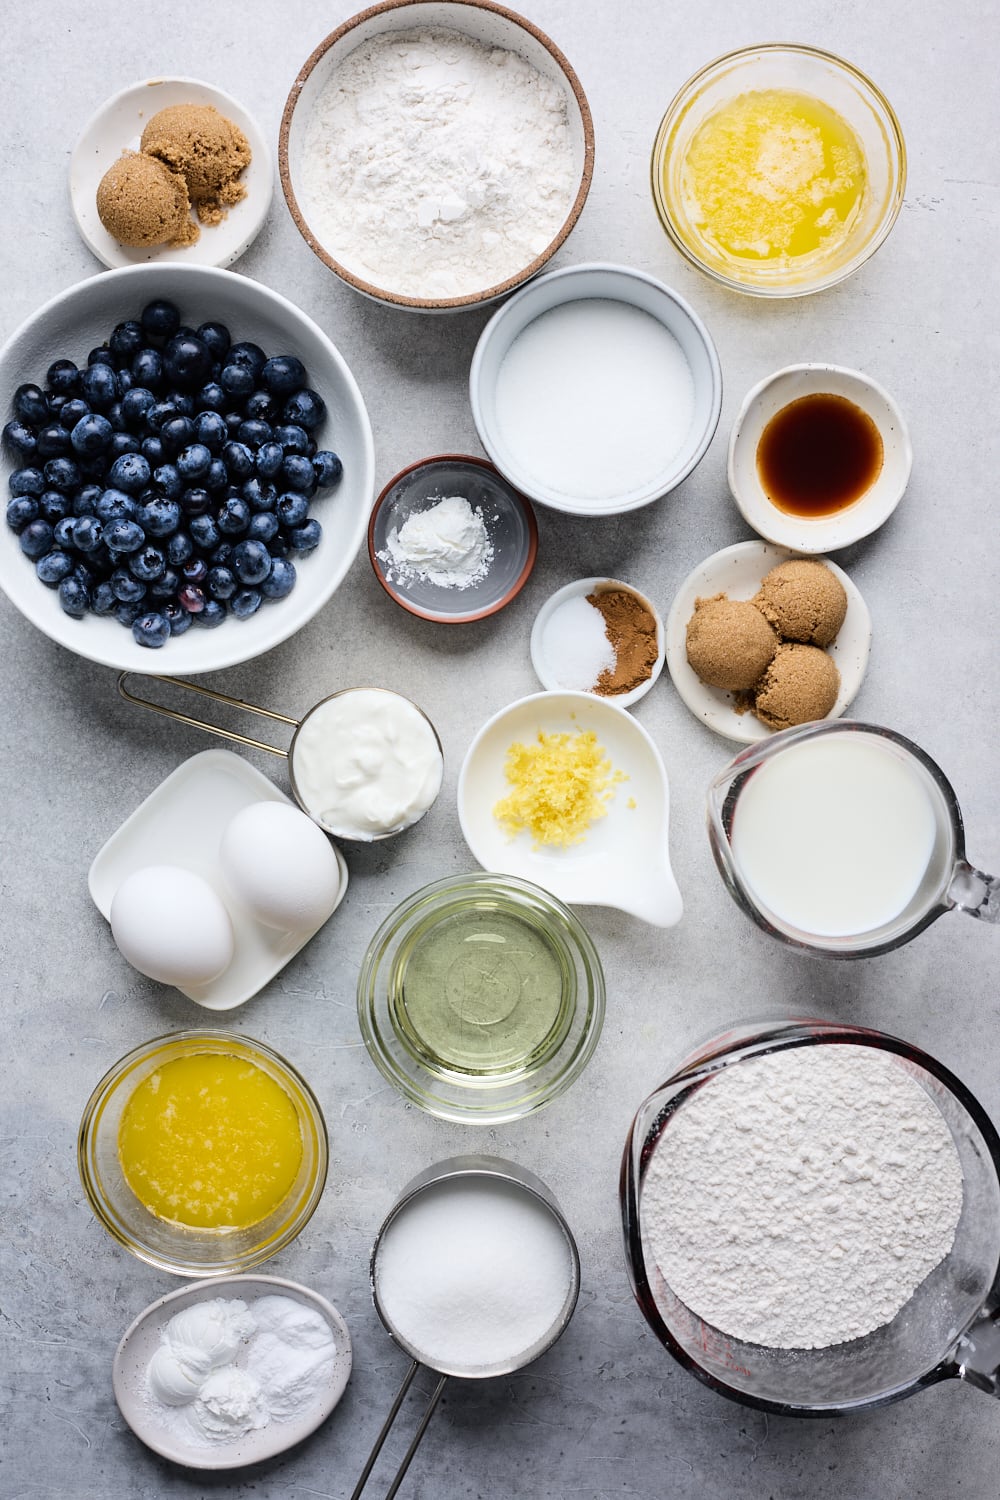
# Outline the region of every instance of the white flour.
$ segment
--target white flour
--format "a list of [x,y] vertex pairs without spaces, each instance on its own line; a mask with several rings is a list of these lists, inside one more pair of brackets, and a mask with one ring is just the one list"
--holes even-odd
[[310,227],[334,257],[350,271],[377,286],[405,296],[450,298],[475,294],[514,276],[547,247],[563,224],[575,196],[574,152],[563,90],[517,54],[478,43],[452,30],[436,29],[389,34],[360,45],[341,63],[319,95],[305,134],[302,171]]
[[645,1242],[671,1289],[704,1321],[747,1342],[782,1348],[819,1348],[860,1337],[889,1322],[951,1248],[962,1207],[963,1178],[956,1150],[941,1111],[897,1059],[859,1045],[803,1046],[732,1066],[700,1088],[670,1121],[653,1153],[643,1184],[640,1212]]

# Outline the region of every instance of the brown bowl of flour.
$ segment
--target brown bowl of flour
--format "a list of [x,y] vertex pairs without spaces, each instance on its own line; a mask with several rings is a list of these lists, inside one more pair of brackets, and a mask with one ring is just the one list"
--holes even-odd
[[279,175],[289,209],[301,234],[321,261],[356,290],[381,303],[428,312],[460,310],[497,301],[541,270],[569,236],[584,206],[594,170],[594,134],[590,110],[578,77],[554,43],[528,20],[488,0],[385,0],[348,20],[319,44],[301,68],[286,101],[279,136]]

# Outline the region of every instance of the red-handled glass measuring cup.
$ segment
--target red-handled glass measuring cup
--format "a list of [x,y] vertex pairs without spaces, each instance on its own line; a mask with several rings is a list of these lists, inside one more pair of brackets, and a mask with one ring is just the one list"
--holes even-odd
[[908,941],[943,914],[957,908],[990,923],[1000,922],[1000,881],[974,868],[966,859],[962,815],[952,787],[937,764],[919,747],[893,730],[863,723],[824,720],[782,731],[737,756],[713,779],[708,791],[708,831],[714,858],[728,890],[742,910],[770,936],[805,951],[827,957],[860,958],[885,953]]
[[[622,1221],[629,1278],[639,1307],[656,1336],[684,1367],[717,1392],[753,1407],[789,1415],[835,1415],[886,1404],[944,1379],[957,1378],[1000,1396],[1000,1137],[980,1104],[942,1064],[907,1043],[876,1031],[828,1023],[774,1022],[741,1027],[711,1042],[644,1101],[635,1117],[625,1146],[620,1181]],[[779,1349],[746,1343],[711,1326],[690,1310],[670,1288],[649,1250],[643,1230],[642,1190],[645,1171],[655,1147],[692,1094],[723,1070],[786,1048],[844,1044],[877,1048],[917,1081],[937,1105],[952,1134],[963,1172],[963,1205],[953,1247],[891,1322],[864,1337],[818,1349]]]

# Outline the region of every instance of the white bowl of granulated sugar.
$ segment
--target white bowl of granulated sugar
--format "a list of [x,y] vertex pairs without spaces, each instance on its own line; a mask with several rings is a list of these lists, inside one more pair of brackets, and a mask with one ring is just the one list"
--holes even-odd
[[349,285],[377,301],[420,311],[458,310],[498,300],[537,273],[563,244],[581,213],[593,175],[594,139],[590,109],[576,74],[555,44],[532,23],[487,0],[386,0],[345,22],[314,49],[292,85],[283,113],[279,139],[279,173],[288,207],[299,230],[316,255]]

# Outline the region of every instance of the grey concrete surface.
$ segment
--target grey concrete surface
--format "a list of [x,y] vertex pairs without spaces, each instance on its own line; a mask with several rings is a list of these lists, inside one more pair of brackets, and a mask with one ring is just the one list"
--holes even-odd
[[[860,366],[893,390],[910,421],[916,456],[910,493],[883,531],[839,556],[870,603],[875,633],[871,665],[855,713],[915,737],[948,771],[965,811],[971,855],[988,868],[1000,858],[995,735],[998,698],[997,396],[997,5],[802,0],[676,1],[524,0],[524,9],[568,54],[587,89],[597,125],[597,169],[588,205],[556,264],[617,259],[660,276],[690,299],[716,337],[726,382],[722,426],[703,464],[671,498],[623,519],[583,523],[541,511],[538,569],[518,602],[494,620],[448,630],[407,617],[380,591],[362,554],[332,603],[299,635],[263,658],[212,679],[221,688],[294,714],[334,687],[370,680],[411,692],[440,726],[448,764],[443,796],[411,836],[351,858],[351,892],[334,920],[265,991],[230,1019],[300,1064],[321,1098],[332,1136],[329,1187],[307,1231],[266,1268],[316,1287],[344,1312],[356,1344],[348,1396],[306,1445],[257,1471],[201,1477],[156,1459],[127,1430],[111,1395],[111,1353],[134,1314],[173,1285],[113,1245],[89,1213],[75,1169],[75,1133],[88,1092],[114,1059],[149,1036],[209,1019],[175,992],[145,981],[122,961],[86,891],[86,869],[106,837],[171,770],[209,741],[121,703],[111,673],[53,645],[0,598],[0,762],[4,799],[0,946],[3,1016],[0,1332],[0,1494],[11,1500],[149,1500],[153,1497],[347,1497],[405,1365],[372,1312],[365,1273],[372,1236],[400,1186],[422,1166],[452,1152],[479,1148],[510,1155],[550,1181],[580,1239],[582,1302],[564,1340],[532,1369],[511,1380],[452,1386],[404,1486],[411,1500],[579,1496],[581,1500],[897,1500],[995,1496],[1000,1408],[953,1382],[900,1405],[839,1422],[769,1418],[716,1397],[674,1364],[645,1328],[624,1276],[616,1196],[619,1155],[633,1110],[692,1044],[737,1018],[803,1012],[876,1025],[940,1055],[999,1118],[997,934],[955,914],[894,955],[845,968],[782,951],[744,921],[716,878],[704,832],[704,787],[731,750],[692,720],[665,677],[636,713],[662,749],[673,787],[671,844],[687,915],[668,933],[599,909],[584,914],[608,971],[606,1032],[587,1074],[545,1114],[494,1132],[448,1126],[405,1106],[372,1068],[359,1041],[353,999],[358,963],[373,929],[396,902],[426,881],[471,867],[453,805],[457,767],[478,724],[507,701],[536,689],[526,649],[534,610],[562,582],[604,570],[633,580],[665,606],[693,564],[747,534],[724,483],[726,434],[745,390],[773,368],[806,358]],[[889,243],[853,280],[820,297],[772,305],[718,291],[671,252],[654,215],[647,183],[649,149],[665,103],[695,67],[737,45],[772,39],[807,41],[849,57],[872,75],[899,110],[911,158],[906,203]],[[6,209],[0,245],[0,333],[6,336],[45,299],[100,269],[78,239],[69,210],[66,170],[75,136],[101,100],[132,81],[168,72],[212,80],[247,104],[274,141],[284,96],[303,59],[351,10],[349,3],[77,4],[5,7],[1,160]],[[426,321],[365,303],[327,273],[297,234],[279,194],[264,233],[236,268],[291,297],[330,333],[357,376],[374,422],[379,486],[405,463],[441,449],[479,451],[466,396],[466,372],[485,314]]]

